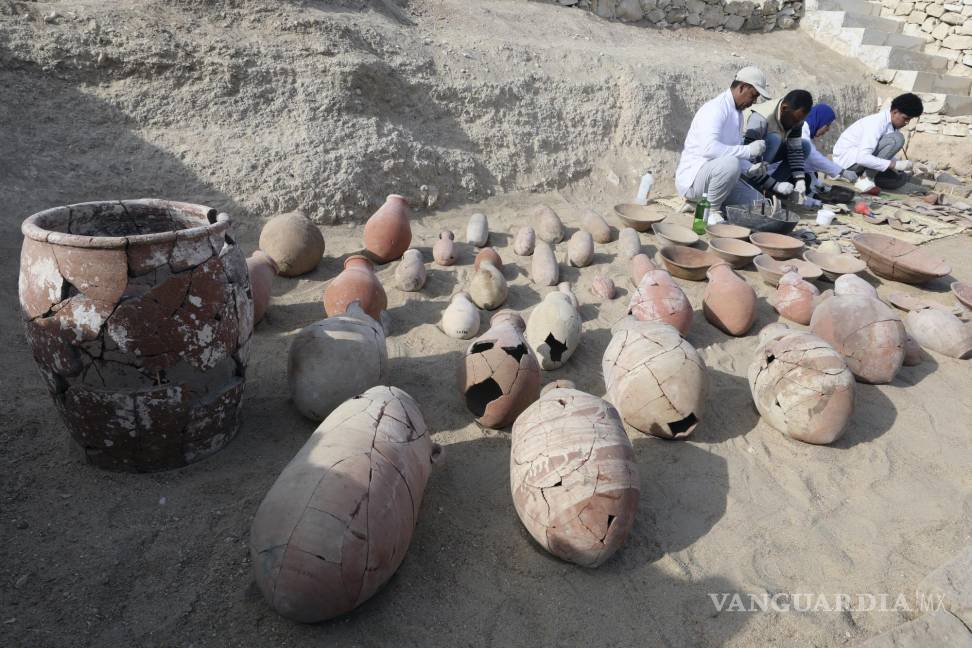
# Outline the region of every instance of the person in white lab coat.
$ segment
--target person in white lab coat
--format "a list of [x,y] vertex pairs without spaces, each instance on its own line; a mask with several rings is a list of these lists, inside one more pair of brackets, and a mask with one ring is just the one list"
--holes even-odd
[[904,147],[905,139],[900,130],[923,112],[922,100],[914,93],[905,93],[893,99],[888,109],[858,120],[843,132],[834,146],[833,153],[834,161],[843,167],[852,169],[861,176],[855,186],[861,192],[874,189],[876,179],[880,180],[880,175],[897,177],[897,173],[891,174],[886,172],[903,172],[911,169],[912,163],[907,160],[896,160],[895,155]]
[[696,201],[706,193],[710,206],[710,222],[720,222],[724,204],[747,204],[763,199],[760,193],[740,179],[743,174],[749,172],[753,166],[750,160],[761,156],[767,147],[765,141],[757,140],[744,145],[742,141],[742,112],[754,104],[758,97],[770,98],[765,75],[757,67],[745,67],[738,72],[728,89],[702,106],[693,117],[676,170],[676,187],[680,195],[691,201]]
[[812,188],[819,188],[823,186],[816,176],[818,171],[832,177],[840,177],[850,182],[855,182],[858,178],[858,174],[850,169],[845,169],[827,157],[817,149],[814,140],[827,134],[836,118],[836,114],[832,107],[825,103],[818,103],[813,106],[803,125],[802,134],[804,141],[809,144],[809,153],[806,160],[805,169],[811,180]]

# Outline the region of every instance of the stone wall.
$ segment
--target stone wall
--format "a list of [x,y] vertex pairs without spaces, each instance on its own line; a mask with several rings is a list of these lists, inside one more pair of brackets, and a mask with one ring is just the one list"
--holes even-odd
[[972,0],[935,0],[925,1],[881,0],[883,16],[896,18],[907,22],[904,29],[905,34],[925,37],[929,41],[924,48],[924,52],[949,58],[950,64],[948,74],[960,76],[972,77]]
[[670,27],[697,26],[709,29],[733,31],[771,31],[775,29],[788,29],[796,27],[803,12],[803,2],[799,0],[587,0],[543,0],[551,3],[575,7],[591,11],[601,17],[628,22],[646,22],[658,27]]

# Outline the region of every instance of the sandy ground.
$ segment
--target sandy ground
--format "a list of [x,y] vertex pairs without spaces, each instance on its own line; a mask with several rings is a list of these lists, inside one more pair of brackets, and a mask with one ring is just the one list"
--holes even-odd
[[[710,366],[711,394],[697,435],[681,443],[634,436],[643,497],[633,534],[619,555],[595,572],[564,564],[537,549],[517,520],[508,491],[508,432],[483,431],[473,424],[456,391],[453,370],[465,346],[435,328],[443,305],[471,274],[471,251],[452,269],[431,268],[425,290],[407,296],[392,288],[393,265],[379,273],[388,288],[393,382],[416,397],[448,460],[433,474],[409,555],[383,592],[347,618],[316,626],[297,626],[269,611],[252,581],[247,546],[249,523],[267,489],[314,428],[287,401],[284,361],[291,335],[322,316],[321,293],[346,256],[360,247],[361,226],[326,226],[326,258],[310,276],[276,282],[273,308],[254,336],[241,434],[224,451],[199,464],[159,475],[104,473],[76,462],[22,336],[16,294],[21,220],[44,207],[84,200],[151,195],[208,203],[234,214],[245,250],[254,250],[261,222],[281,209],[303,206],[320,219],[364,215],[393,190],[414,194],[425,181],[441,186],[447,210],[415,214],[415,243],[427,253],[442,226],[462,232],[472,211],[487,212],[512,285],[509,306],[526,311],[542,298],[511,251],[511,233],[531,207],[545,200],[576,228],[581,208],[608,209],[633,191],[649,157],[657,161],[662,188],[693,105],[717,89],[713,75],[737,66],[733,51],[762,60],[773,75],[790,63],[846,106],[861,109],[875,98],[861,70],[794,33],[759,36],[647,30],[597,21],[582,12],[496,0],[482,3],[414,2],[409,44],[389,37],[398,19],[385,10],[356,14],[351,3],[259,3],[203,3],[226,12],[234,37],[219,36],[217,20],[176,19],[159,3],[140,13],[129,3],[0,3],[0,202],[0,345],[4,350],[0,395],[0,646],[485,646],[845,646],[889,629],[915,613],[717,613],[709,593],[912,593],[915,583],[970,542],[970,376],[967,363],[938,356],[902,372],[891,386],[857,386],[857,412],[844,440],[824,449],[792,442],[758,421],[745,380],[756,338],[728,339],[698,313],[689,337]],[[585,330],[581,347],[566,367],[546,377],[569,377],[594,394],[604,393],[599,364],[611,323],[625,311],[628,295],[597,305],[588,289],[593,276],[606,270],[629,292],[614,243],[599,247],[592,268],[564,271],[583,303]],[[41,13],[55,7],[98,19],[110,66],[95,66],[97,48],[64,25],[9,17],[9,6]],[[972,280],[967,237],[952,237],[926,246],[951,261],[957,279]],[[420,83],[391,86],[412,98],[400,104],[368,91],[355,104],[353,87],[382,87],[410,72]],[[754,270],[742,272],[761,295],[758,327],[776,319]],[[704,285],[681,282],[698,310]],[[946,279],[925,287],[948,301]],[[463,46],[489,65],[460,62]],[[343,117],[339,124],[317,125],[322,112]],[[533,186],[548,193],[514,193]]]

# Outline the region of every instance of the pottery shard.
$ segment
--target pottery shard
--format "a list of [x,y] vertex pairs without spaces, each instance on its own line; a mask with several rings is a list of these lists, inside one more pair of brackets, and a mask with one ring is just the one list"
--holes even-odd
[[581,334],[581,319],[575,307],[570,300],[568,294],[558,291],[547,294],[544,299],[531,313],[526,328],[526,339],[539,360],[541,368],[545,370],[552,370],[560,367],[568,361],[578,346]]
[[694,348],[680,336],[673,326],[656,322],[643,322],[629,317],[621,320],[612,328],[612,338],[603,356],[602,368],[606,389],[606,399],[617,408],[625,422],[642,432],[665,438],[680,438],[690,435],[700,421],[707,388],[707,377],[705,364]]
[[785,273],[780,279],[777,290],[775,308],[780,315],[794,322],[804,325],[808,325],[819,293],[819,289],[803,279],[796,270]]
[[565,560],[587,567],[596,567],[613,555],[626,540],[636,516],[640,490],[638,473],[633,450],[617,411],[604,400],[572,388],[557,387],[548,391],[517,418],[512,430],[510,469],[511,489],[515,507],[521,521],[533,537],[544,549]]
[[594,246],[591,234],[585,231],[577,231],[571,237],[568,243],[568,259],[571,266],[578,267],[587,267],[591,262],[594,255]]
[[344,401],[374,386],[387,383],[389,370],[385,336],[381,325],[363,311],[357,301],[348,306],[346,313],[321,320],[304,328],[294,338],[289,349],[287,374],[291,400],[303,416],[320,422]]
[[24,319],[33,319],[46,313],[69,296],[70,286],[61,273],[51,245],[25,237],[22,247],[21,256],[21,267],[24,268],[19,277],[18,291]]
[[640,321],[665,323],[675,327],[682,336],[686,335],[691,327],[693,314],[692,306],[685,294],[665,270],[652,270],[645,273],[630,299],[628,313]]
[[611,228],[603,217],[591,210],[586,210],[583,215],[581,221],[582,228],[592,236],[594,242],[602,244],[607,243],[611,241]]
[[908,313],[905,320],[907,332],[922,348],[931,350],[953,358],[966,359],[972,356],[972,329],[953,314],[937,308],[922,308]]
[[797,440],[815,444],[828,444],[840,438],[853,411],[854,397],[854,378],[841,355],[823,340],[813,335],[780,327],[778,333],[768,336],[760,334],[761,343],[748,373],[749,384],[756,407],[762,417],[777,430]]
[[891,382],[904,361],[906,334],[902,320],[886,305],[877,299],[862,295],[836,295],[819,304],[814,311],[810,323],[811,332],[831,344],[835,350],[843,356],[849,368],[860,382],[879,384]]
[[535,232],[533,228],[529,226],[524,226],[518,230],[515,237],[513,246],[515,254],[519,256],[529,256],[533,254],[535,246],[536,238]]
[[552,249],[549,244],[543,241],[538,241],[535,247],[532,260],[531,273],[531,278],[534,284],[541,286],[552,286],[557,284],[559,276],[559,268]]
[[593,280],[591,289],[594,294],[604,299],[611,300],[615,298],[616,294],[616,288],[612,279],[605,276],[599,276]]
[[535,227],[537,235],[541,240],[551,244],[555,244],[561,242],[564,237],[564,230],[563,225],[559,217],[553,209],[545,205],[541,205],[535,212]]
[[[87,249],[58,246],[51,249],[57,260],[57,266],[65,281],[91,299],[109,303],[117,303],[125,292],[128,282],[128,260],[124,249]],[[213,255],[207,242],[206,248],[209,253],[206,259]]]
[[525,325],[521,317],[513,311],[503,310],[492,317],[490,329],[471,344],[458,368],[458,384],[466,405],[481,425],[493,428],[501,428],[511,424],[520,413],[540,395],[540,369],[538,361],[523,336]]
[[250,533],[250,551],[255,579],[268,604],[278,613],[295,621],[313,623],[339,616],[364,603],[390,579],[403,560],[411,540],[432,465],[442,451],[431,439],[417,404],[406,392],[382,385],[344,402],[323,422],[279,476],[257,510]]

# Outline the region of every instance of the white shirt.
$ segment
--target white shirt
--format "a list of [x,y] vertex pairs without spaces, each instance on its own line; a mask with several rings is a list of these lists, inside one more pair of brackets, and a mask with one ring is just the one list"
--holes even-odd
[[840,165],[824,156],[814,145],[810,134],[810,127],[805,121],[802,130],[802,135],[803,139],[810,143],[810,152],[806,162],[805,171],[811,173],[818,170],[823,172],[830,176],[838,176],[844,168]]
[[741,170],[745,171],[750,167],[748,146],[742,145],[742,112],[736,108],[731,91],[726,91],[704,104],[693,117],[676,171],[676,188],[683,197],[689,192],[699,171],[705,163],[715,159],[727,156],[738,158]]
[[858,120],[843,132],[834,146],[833,153],[834,161],[843,168],[849,168],[857,164],[869,169],[880,171],[886,171],[890,165],[890,160],[881,159],[873,155],[879,141],[882,136],[894,131],[891,121],[890,109],[871,115]]

